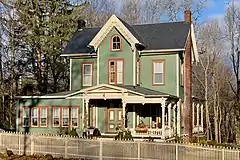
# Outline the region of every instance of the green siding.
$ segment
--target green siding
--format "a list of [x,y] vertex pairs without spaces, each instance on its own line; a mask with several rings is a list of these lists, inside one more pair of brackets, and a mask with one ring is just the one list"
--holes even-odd
[[[124,84],[127,85],[131,85],[133,82],[133,58],[130,44],[126,41],[126,39],[122,37],[118,31],[114,28],[113,28],[102,42],[99,47],[100,52],[99,54],[100,58],[99,56],[100,78],[100,84],[103,83],[108,84],[108,60],[111,59],[116,59],[123,58],[124,60]],[[122,40],[122,51],[116,52],[111,52],[110,47],[110,45],[111,37],[116,34],[120,36]]]
[[97,81],[97,58],[89,57],[85,57],[77,59],[72,59],[71,78],[71,90],[75,90],[85,88],[83,87],[82,86],[82,63],[89,63],[87,62],[93,63],[93,86],[96,85]]
[[[140,60],[140,85],[144,87],[152,89],[163,92],[169,94],[173,95],[177,95],[177,76],[176,63],[176,54],[165,54],[163,55],[156,55],[146,56],[142,56]],[[152,71],[153,73],[152,66],[153,60],[165,60],[165,84],[163,85],[156,86],[152,85]]]
[[[48,122],[48,128],[29,128],[29,132],[34,133],[50,133],[55,134],[60,130],[57,128],[52,127],[52,106],[62,106],[60,107],[68,106],[79,107],[80,113],[80,126],[77,130],[77,131],[80,135],[81,131],[82,123],[81,116],[82,118],[82,99],[75,100],[59,99],[22,99],[19,103],[17,107],[22,107],[41,106],[48,107],[48,119],[47,124]],[[18,113],[17,111],[17,118],[18,116],[17,123],[18,127],[17,127],[20,132],[24,132],[28,129],[21,126],[21,121],[20,114],[21,110],[20,109]]]

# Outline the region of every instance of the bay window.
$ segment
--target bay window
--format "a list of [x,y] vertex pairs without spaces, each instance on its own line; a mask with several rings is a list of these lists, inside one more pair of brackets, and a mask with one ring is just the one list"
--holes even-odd
[[72,121],[72,127],[78,127],[78,108],[72,108],[71,112],[72,110],[71,115],[71,120],[72,118],[71,123]]
[[47,108],[40,108],[40,127],[47,127]]
[[23,124],[22,122],[23,127],[29,127],[29,126],[30,122],[29,124],[30,120],[30,109],[28,108],[23,108]]
[[31,116],[32,122],[31,120],[32,124],[32,127],[38,127],[38,122],[39,124],[38,117],[39,114],[38,113],[38,108],[32,108]]
[[60,108],[53,108],[53,127],[60,127]]
[[69,108],[62,108],[62,127],[68,127],[69,125]]

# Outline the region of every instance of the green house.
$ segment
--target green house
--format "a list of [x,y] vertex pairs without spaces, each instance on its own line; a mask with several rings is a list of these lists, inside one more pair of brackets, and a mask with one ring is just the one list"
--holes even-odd
[[[70,90],[62,93],[55,93],[38,96],[19,96],[19,102],[17,108],[17,130],[22,132],[57,133],[61,127],[76,128],[80,135],[86,127],[93,126],[100,130],[102,135],[112,135],[116,134],[116,128],[121,125],[129,129],[134,137],[140,137],[147,136],[164,138],[183,134],[183,111],[184,101],[187,95],[191,95],[191,91],[187,90],[185,86],[191,84],[191,80],[187,75],[187,71],[193,62],[198,62],[198,55],[193,25],[188,17],[192,17],[190,12],[185,12],[185,22],[178,22],[135,25],[130,25],[113,14],[103,27],[97,28],[79,28],[67,45],[62,55],[60,55],[70,59]],[[193,104],[193,131],[196,127],[202,131],[203,129],[203,111],[202,106]],[[141,122],[145,125],[145,130],[138,129]]]

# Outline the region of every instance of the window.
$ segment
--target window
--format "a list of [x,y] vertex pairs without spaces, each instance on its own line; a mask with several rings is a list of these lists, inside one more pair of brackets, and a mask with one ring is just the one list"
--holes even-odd
[[69,108],[62,108],[62,127],[68,127],[69,125]]
[[28,113],[30,113],[30,109],[28,108],[23,108],[23,127],[29,127],[30,118],[30,114]]
[[78,108],[72,108],[71,116],[72,122],[72,127],[78,127]]
[[47,108],[40,108],[40,127],[47,127]]
[[109,63],[109,83],[112,84],[123,84],[123,60],[110,60]]
[[157,84],[163,84],[164,82],[164,62],[162,61],[154,61],[153,64],[153,84],[159,85]]
[[60,125],[60,108],[53,108],[53,127],[59,127]]
[[92,86],[92,77],[93,79],[92,72],[92,64],[83,64],[83,68],[82,72],[83,76],[82,74],[83,78],[83,86]]
[[31,123],[32,121],[32,126],[34,127],[38,127],[38,108],[32,108],[31,116],[32,120]]
[[112,51],[120,51],[121,49],[121,38],[119,36],[115,35],[116,36],[113,36],[111,40],[112,42],[112,47],[111,45]]
[[180,85],[183,86],[184,84],[184,63],[182,63],[180,67],[181,71],[180,80]]
[[138,58],[137,63],[137,70],[136,68],[137,72],[137,82],[136,82],[139,86],[140,82],[140,60]]

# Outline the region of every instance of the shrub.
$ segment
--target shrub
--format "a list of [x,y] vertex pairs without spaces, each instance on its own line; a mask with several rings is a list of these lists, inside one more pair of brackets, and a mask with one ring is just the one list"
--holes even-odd
[[97,128],[96,127],[93,131],[93,137],[100,137],[101,135],[100,130]]
[[69,131],[68,135],[78,137],[78,132],[77,134],[76,128],[71,128],[73,129]]

